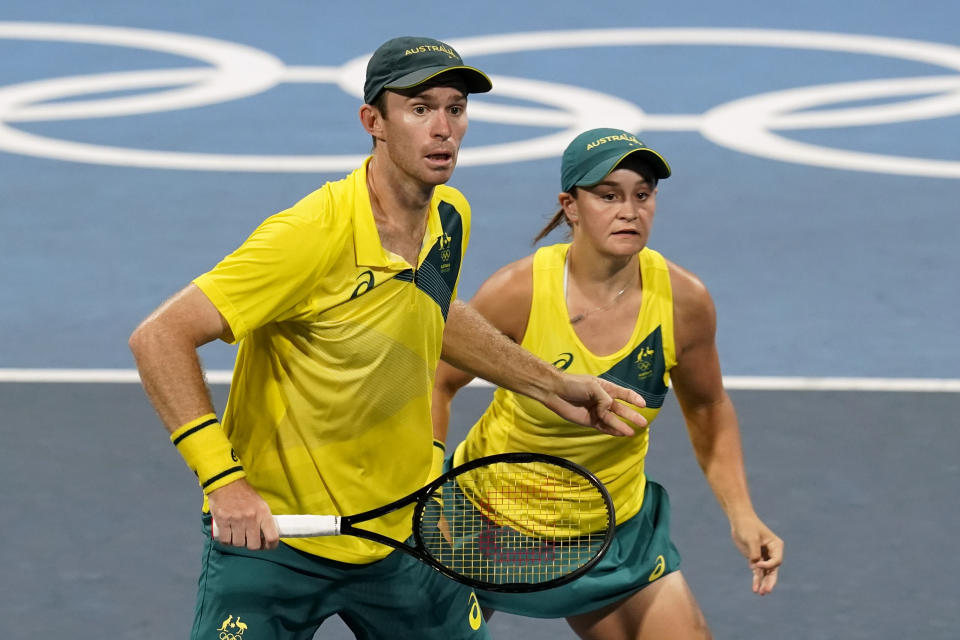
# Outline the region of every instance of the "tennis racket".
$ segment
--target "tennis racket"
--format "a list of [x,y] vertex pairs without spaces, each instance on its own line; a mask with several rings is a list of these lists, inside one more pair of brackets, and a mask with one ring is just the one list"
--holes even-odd
[[[565,584],[585,573],[598,562],[610,545],[616,527],[612,501],[605,487],[590,471],[563,458],[535,453],[505,453],[475,459],[451,469],[420,490],[384,506],[354,515],[274,515],[281,538],[349,535],[372,540],[406,552],[458,582],[483,590],[518,593],[538,591]],[[413,545],[355,526],[409,506],[413,505]]]

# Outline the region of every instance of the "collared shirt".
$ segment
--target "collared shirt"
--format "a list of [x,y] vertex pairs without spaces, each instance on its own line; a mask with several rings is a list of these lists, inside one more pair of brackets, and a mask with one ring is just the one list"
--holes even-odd
[[[462,256],[469,240],[470,206],[454,188],[438,186],[431,201],[427,229],[417,266],[382,247],[367,192],[366,169],[369,160],[343,180],[328,183],[289,209],[266,219],[237,250],[195,281],[226,319],[239,346],[230,394],[222,423],[254,486],[276,515],[301,513],[348,515],[384,505],[421,487],[427,479],[432,455],[430,401],[448,307],[455,298]],[[343,562],[364,563],[383,558],[391,549],[376,543],[346,536],[333,538],[291,539],[286,542],[304,551]],[[370,529],[401,540],[411,534],[410,513],[406,509],[369,524]]]

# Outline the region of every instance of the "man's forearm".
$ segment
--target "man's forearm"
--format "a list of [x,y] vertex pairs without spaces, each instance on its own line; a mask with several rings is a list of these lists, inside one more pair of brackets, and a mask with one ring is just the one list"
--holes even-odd
[[214,412],[197,353],[199,347],[219,337],[232,335],[226,322],[216,308],[196,285],[191,284],[170,298],[138,326],[130,337],[129,346],[135,357],[145,391],[167,429],[171,432],[193,419]]
[[181,425],[198,416],[215,412],[204,380],[202,368],[194,346],[190,343],[155,326],[142,326],[131,336],[130,346],[135,358],[145,392],[168,431],[172,432]]
[[529,353],[495,328],[479,313],[461,301],[455,301],[450,308],[444,333],[442,358],[459,369],[521,394],[543,401],[550,395],[555,395],[561,383],[560,372],[554,367]]

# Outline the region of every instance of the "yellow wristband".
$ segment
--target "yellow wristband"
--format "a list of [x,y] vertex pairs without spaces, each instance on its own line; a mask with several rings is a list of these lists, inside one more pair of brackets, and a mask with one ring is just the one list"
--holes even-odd
[[245,472],[231,444],[215,415],[211,413],[197,418],[181,426],[171,434],[170,438],[190,468],[194,471],[205,494],[246,476]]

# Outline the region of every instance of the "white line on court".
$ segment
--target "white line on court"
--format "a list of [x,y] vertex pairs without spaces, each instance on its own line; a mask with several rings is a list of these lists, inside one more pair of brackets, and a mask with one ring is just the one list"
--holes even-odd
[[[914,378],[815,377],[788,377],[724,376],[724,382],[727,389],[734,390],[842,391],[921,392],[960,393],[960,379]],[[50,369],[0,368],[0,383],[139,383],[140,378],[134,369]],[[209,384],[229,384],[232,372],[228,370],[210,370],[205,373]],[[481,380],[474,380],[469,385],[475,387],[491,387],[491,383]]]

